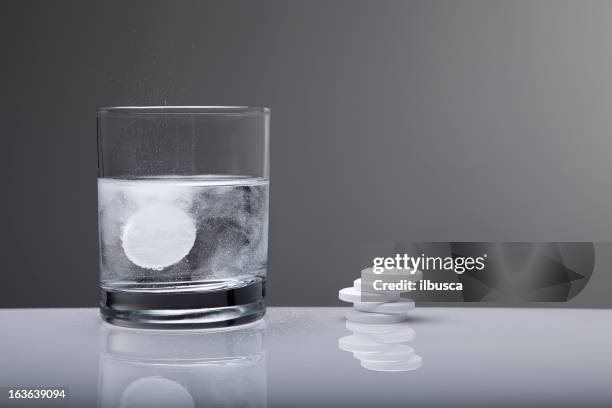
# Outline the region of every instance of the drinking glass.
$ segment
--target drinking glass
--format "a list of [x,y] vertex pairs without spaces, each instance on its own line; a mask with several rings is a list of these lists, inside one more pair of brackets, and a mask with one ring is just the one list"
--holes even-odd
[[269,109],[254,107],[106,107],[97,110],[99,263],[102,297],[100,305],[101,314],[106,321],[123,326],[183,328],[228,326],[250,322],[261,318],[265,311],[264,297],[267,258],[269,161]]

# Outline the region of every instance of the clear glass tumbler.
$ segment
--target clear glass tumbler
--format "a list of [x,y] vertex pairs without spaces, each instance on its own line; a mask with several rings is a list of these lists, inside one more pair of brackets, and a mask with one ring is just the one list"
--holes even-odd
[[102,291],[101,314],[108,322],[125,326],[183,328],[228,326],[250,322],[261,318],[265,311],[264,299],[267,258],[269,164],[269,109],[254,107],[111,107],[98,109],[98,197],[100,282]]

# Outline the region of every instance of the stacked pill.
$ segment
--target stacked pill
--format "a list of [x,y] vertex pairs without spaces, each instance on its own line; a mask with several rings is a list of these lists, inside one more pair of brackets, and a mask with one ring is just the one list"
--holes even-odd
[[[408,317],[408,313],[414,309],[414,303],[411,299],[400,297],[401,292],[368,292],[364,297],[367,301],[362,300],[362,279],[356,279],[352,287],[341,289],[339,293],[340,300],[353,303],[353,309],[346,312],[346,327],[354,334],[339,338],[339,348],[352,353],[359,360],[364,368],[377,371],[408,371],[418,369],[422,364],[422,360],[415,352],[413,348],[403,343],[413,340],[415,334],[414,330],[405,324]],[[422,277],[420,272],[410,276],[410,280],[418,280]],[[362,278],[367,279],[372,270],[363,270]]]
[[[382,324],[402,322],[408,318],[408,313],[414,309],[414,301],[400,296],[403,293],[399,291],[388,291],[374,290],[374,281],[380,279],[381,275],[374,274],[371,268],[366,268],[361,273],[361,278],[355,280],[352,287],[344,288],[339,291],[339,299],[346,302],[353,303],[353,310],[347,311],[346,318],[350,321],[361,323]],[[412,274],[405,274],[401,275],[393,270],[387,270],[384,276],[400,276],[403,280],[417,281],[422,278],[422,274],[419,270]]]

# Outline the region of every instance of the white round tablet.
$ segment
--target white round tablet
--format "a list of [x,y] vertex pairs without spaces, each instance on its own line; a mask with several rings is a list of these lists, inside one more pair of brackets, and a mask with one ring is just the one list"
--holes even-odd
[[170,205],[150,205],[134,213],[128,220],[123,229],[121,242],[123,249],[128,259],[134,264],[143,268],[159,270],[177,263],[189,253],[194,244],[196,237],[196,227],[194,219],[184,210]]
[[387,314],[399,314],[406,313],[414,309],[415,305],[411,299],[401,298],[396,301],[389,303],[363,302],[354,302],[353,308],[360,311],[380,313]]
[[[357,302],[361,302],[361,298],[362,292],[357,290],[353,287],[347,287],[349,288],[344,288],[339,291],[339,299],[343,301],[352,303]],[[373,293],[369,293],[366,295],[368,299],[376,300],[378,302],[392,302],[399,299],[399,292],[396,296],[392,295]]]

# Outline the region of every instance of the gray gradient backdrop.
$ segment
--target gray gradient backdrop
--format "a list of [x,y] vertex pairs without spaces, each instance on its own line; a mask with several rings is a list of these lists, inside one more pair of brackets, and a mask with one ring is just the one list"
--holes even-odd
[[[338,288],[348,285],[359,274],[359,247],[371,241],[517,241],[612,241],[612,1],[264,1],[175,1],[15,1],[3,2],[0,23],[2,48],[1,167],[6,183],[2,189],[0,307],[85,306],[97,303],[96,161],[95,110],[98,106],[139,104],[260,105],[272,108],[271,220],[269,278],[270,305],[335,305]],[[611,306],[612,273],[592,284],[574,306]]]

